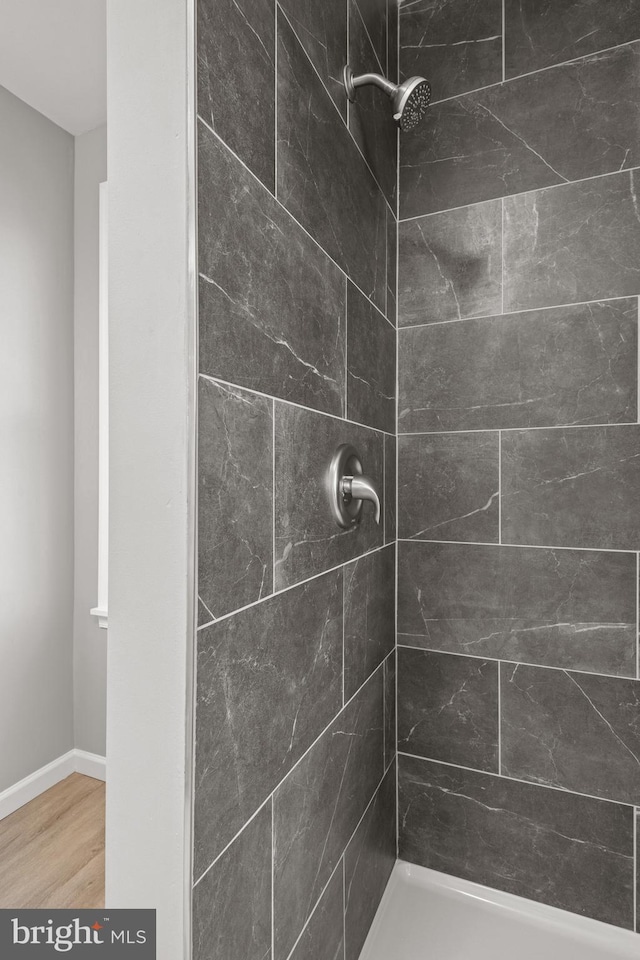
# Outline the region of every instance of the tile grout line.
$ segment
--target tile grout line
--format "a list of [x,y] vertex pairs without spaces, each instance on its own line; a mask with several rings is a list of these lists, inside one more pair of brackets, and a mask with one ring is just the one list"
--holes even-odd
[[638,887],[637,883],[638,869],[638,837],[637,826],[639,810],[634,807],[633,812],[633,907],[633,928],[634,932],[638,932]]
[[[343,423],[348,423],[374,432],[382,436],[386,435],[393,436],[393,434],[387,434],[384,430],[359,421],[349,420],[347,417],[303,405],[294,401],[280,398],[246,386],[222,379],[214,375],[200,372],[198,376],[204,380],[256,395],[283,404],[315,414],[337,420]],[[462,432],[471,432],[469,431],[459,431]]]
[[551,790],[564,795],[577,796],[603,803],[612,804],[619,807],[628,807],[634,810],[633,803],[602,797],[533,780],[526,780],[509,775],[496,773],[492,771],[475,768],[401,751],[400,755],[414,760],[441,765],[446,767],[491,777],[498,777],[502,780],[525,785],[536,789]]
[[349,280],[345,275],[345,291],[344,296],[345,300],[344,315],[344,415],[343,417],[346,421],[349,413],[348,398],[348,381],[349,359],[348,336],[348,300]]
[[558,550],[567,550],[606,553],[634,554],[636,551],[630,548],[626,549],[622,548],[604,547],[576,546],[569,546],[557,544],[525,544],[507,541],[500,544],[494,542],[437,540],[414,537],[412,538],[399,538],[400,542],[407,543],[430,543],[491,546],[496,547],[501,546],[505,546],[529,549],[539,549],[551,551]]
[[419,323],[404,324],[398,327],[400,331],[434,327],[450,324],[457,324],[472,321],[507,318],[537,312],[555,311],[571,307],[586,306],[600,304],[605,305],[611,302],[640,299],[633,295],[624,296],[606,296],[595,299],[570,303],[550,304],[511,310],[506,312],[498,313],[472,315]]
[[[349,705],[354,701],[377,672],[383,667],[384,661],[382,661],[363,682],[345,704],[318,735],[262,802],[217,855],[193,884],[193,887],[197,886],[238,838],[246,828],[255,818],[270,800],[274,799],[278,790],[287,779],[302,762],[335,722],[344,712]],[[384,773],[374,792],[374,797],[384,777]]]
[[501,199],[511,199],[526,196],[530,194],[566,187],[567,188],[573,185],[616,176],[623,176],[640,171],[640,165],[628,168],[608,171],[590,176],[529,189],[506,195],[486,198],[457,206],[440,209],[399,219],[399,223],[407,223],[412,221],[474,207],[484,203],[494,203]]
[[[199,113],[197,119],[209,132],[265,191],[298,227],[305,233],[318,249],[343,275],[349,279],[383,317],[385,313],[358,284],[351,278],[347,272],[324,248],[320,243],[310,232],[289,210],[285,205],[263,182],[227,143],[210,125]],[[199,272],[200,277],[207,276]]]
[[345,852],[344,850],[341,858],[342,866],[342,885],[343,889],[342,891],[343,895],[342,899],[343,903],[343,960],[346,960],[346,911],[347,907],[346,900],[346,873]]
[[502,545],[502,432],[500,429],[498,432],[498,544]]
[[278,0],[274,0],[274,128],[274,191],[273,195],[276,200],[278,196],[278,42],[279,38],[278,25]]
[[505,289],[504,278],[505,256],[505,213],[504,196],[501,199],[501,235],[500,239],[501,253],[501,315],[505,316]]
[[275,957],[275,804],[272,796],[271,803],[271,854],[271,921],[271,960]]
[[494,427],[462,429],[448,429],[437,431],[432,430],[404,432],[397,435],[403,437],[438,436],[468,434],[477,434],[503,432],[521,432],[570,430],[632,427],[638,427],[637,421],[625,421],[621,422],[556,424],[540,426]]
[[501,701],[501,661],[497,660],[497,701],[498,723],[497,727],[498,745],[498,775],[502,775],[502,746]]
[[552,70],[556,70],[589,59],[598,59],[604,54],[610,53],[638,42],[638,37],[612,46],[563,61],[510,77],[503,80],[468,90],[462,93],[432,101],[431,105],[433,106],[459,99],[500,86],[504,83],[511,84],[519,80]]
[[386,545],[382,544],[355,556],[331,568],[324,570],[305,579],[281,588],[268,595],[222,615],[218,618],[203,624],[198,627],[198,631],[202,630],[225,621],[236,615],[274,598],[311,582],[331,573],[335,573],[356,560],[365,558],[383,550]]
[[275,399],[272,399],[272,590],[275,594],[276,588],[276,568],[277,562],[276,539],[276,416]]
[[346,588],[345,584],[346,568],[346,564],[342,569],[341,581],[342,591],[342,707],[345,706],[345,627],[345,602]]
[[502,23],[501,27],[502,33],[501,41],[502,51],[502,82],[506,82],[506,23],[505,0],[502,0],[501,9],[501,15]]
[[[600,677],[628,682],[637,680],[635,674],[615,674],[549,664],[536,663],[520,660],[510,660],[489,654],[482,655],[425,646],[419,646],[409,643],[399,643],[398,648],[434,654],[439,654],[445,657],[449,656],[505,664],[566,673]],[[399,633],[401,637],[423,636]]]

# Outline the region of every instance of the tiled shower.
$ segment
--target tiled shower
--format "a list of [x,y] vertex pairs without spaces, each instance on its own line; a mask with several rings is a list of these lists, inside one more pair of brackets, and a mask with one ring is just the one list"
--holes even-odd
[[[640,804],[640,691],[638,668],[638,551],[640,547],[640,431],[637,402],[640,271],[640,8],[631,0],[405,0],[198,0],[199,544],[193,930],[194,960],[357,960],[396,857],[627,928],[635,928],[635,806]],[[322,477],[338,443],[353,443],[384,496],[381,527],[367,504],[359,527],[340,532],[328,508]],[[399,136],[381,91],[364,87],[348,106],[340,76],[346,59],[356,71],[429,78],[434,98],[423,125]]]

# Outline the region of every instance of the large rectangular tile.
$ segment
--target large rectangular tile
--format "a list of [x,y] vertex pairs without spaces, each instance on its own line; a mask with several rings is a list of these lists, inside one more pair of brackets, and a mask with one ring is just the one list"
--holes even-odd
[[411,862],[629,929],[633,926],[633,808],[625,806],[421,760],[401,757],[399,786],[400,856]]
[[345,874],[345,934],[346,943],[345,960],[358,960],[363,945],[381,899],[396,859],[396,784],[395,767],[391,767],[387,773],[371,805],[363,818],[346,850],[344,858]]
[[640,43],[616,49],[432,106],[423,122],[402,148],[400,174],[401,216],[412,216],[635,167],[640,161],[640,106],[635,95],[640,77]]
[[640,810],[636,809],[635,813],[636,815],[636,928],[635,926],[636,932],[640,933],[640,912],[638,909],[640,906],[640,858],[639,854],[640,842]]
[[397,443],[396,436],[384,435],[384,506],[385,512],[384,519],[385,543],[395,542],[396,536],[396,449]]
[[385,768],[386,770],[396,755],[396,704],[397,700],[396,693],[396,655],[394,651],[384,662],[384,728]]
[[508,775],[631,804],[640,804],[640,681],[574,673],[531,666],[504,664],[501,673],[502,771]]
[[640,221],[637,192],[640,188],[637,170],[504,199],[504,285],[505,311],[618,297],[635,296],[640,293]]
[[449,540],[498,542],[499,440],[497,433],[470,433],[417,436],[399,436],[398,441],[398,499],[399,503],[398,532],[401,539]]
[[640,543],[640,425],[610,426],[509,432],[502,435],[502,532],[504,543],[514,543],[637,550]]
[[272,0],[197,0],[197,63],[198,113],[221,137],[272,193],[275,188],[275,24]]
[[498,664],[492,661],[400,647],[398,653],[398,751],[492,772],[498,772]]
[[383,195],[303,50],[284,17],[279,14],[278,28],[277,194],[278,198],[323,248],[381,309],[385,309],[386,267],[386,205]]
[[347,48],[347,29],[346,0],[323,0],[322,4],[313,0],[279,0],[279,5],[284,12],[292,28],[331,96],[336,106],[345,119],[347,114],[347,100],[344,87],[342,73],[344,67]]
[[344,693],[347,701],[368,677],[390,653],[395,643],[395,550],[392,544],[383,549],[360,558],[343,567],[344,585]]
[[360,454],[364,470],[383,490],[383,435],[374,431],[287,405],[275,404],[275,468],[276,500],[275,523],[276,555],[275,580],[277,588],[286,586],[345,562],[383,543],[383,527],[375,524],[371,503],[364,503],[361,523],[346,529],[341,529],[333,518],[326,484],[327,474],[333,454],[339,444],[351,443]]
[[200,622],[206,622],[268,595],[273,589],[272,401],[200,377],[198,391],[198,592],[200,599]]
[[383,774],[383,698],[382,669],[379,669],[313,747],[277,790],[274,799],[274,836],[275,850],[274,873],[275,952],[276,960],[287,956],[325,884],[342,855]]
[[195,807],[195,872],[197,877],[273,790],[342,706],[342,573],[337,571],[274,597],[199,632],[197,675]]
[[371,302],[352,284],[348,281],[347,298],[347,415],[349,419],[361,422],[389,433],[395,433],[396,395],[396,331]]
[[344,960],[344,925],[343,906],[344,902],[343,879],[343,872],[340,865],[334,873],[319,901],[305,929],[290,956],[290,960]]
[[597,303],[552,308],[450,324],[429,325],[399,331],[399,429],[405,432],[484,429],[599,423],[637,422],[637,339],[638,299],[630,298]]
[[374,51],[379,70],[386,75],[388,51],[387,46],[387,21],[388,7],[387,0],[349,0],[350,4],[357,7]]
[[485,316],[502,312],[502,201],[491,201],[399,223],[398,325],[424,324],[476,316]]
[[432,100],[437,101],[502,81],[502,0],[419,0],[400,4],[400,35],[402,78],[418,75],[424,76],[432,83]]
[[387,228],[387,259],[386,282],[386,315],[393,325],[397,325],[397,250],[398,226],[396,218],[393,212],[388,207],[386,212]]
[[506,77],[512,77],[612,47],[640,37],[640,9],[635,0],[607,0],[606,4],[598,0],[505,0],[506,34]]
[[398,641],[412,646],[622,676],[636,676],[636,558],[633,554],[460,544],[399,543],[398,554]]
[[240,957],[244,960],[271,960],[271,904],[272,854],[271,831],[272,821],[271,802],[267,802],[193,890],[193,960]]
[[199,185],[200,372],[259,391],[336,414],[343,414],[345,346],[345,283],[343,275],[289,215],[205,127],[200,124]]
[[[397,183],[397,126],[393,118],[389,100],[379,89],[373,86],[359,88],[355,101],[349,106],[349,128],[362,153],[389,203],[395,207]],[[365,73],[386,74],[386,0],[349,0],[349,51],[348,62],[356,76]],[[374,35],[378,41],[377,50],[365,24],[365,17],[371,29],[375,26]]]

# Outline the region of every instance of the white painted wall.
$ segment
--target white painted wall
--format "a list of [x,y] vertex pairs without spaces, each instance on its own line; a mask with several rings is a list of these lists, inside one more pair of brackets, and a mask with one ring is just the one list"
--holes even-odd
[[0,87],[0,465],[0,791],[73,748],[72,624],[73,562],[73,137]]
[[74,717],[75,747],[104,757],[106,749],[106,697],[107,631],[99,629],[97,619],[88,612],[97,604],[98,560],[98,308],[99,296],[98,273],[98,211],[99,183],[107,177],[107,127],[103,125],[75,138],[75,286],[74,350],[75,354],[75,504],[74,643]]
[[194,635],[195,473],[195,300],[193,10],[193,0],[108,0],[110,435],[110,524],[107,748],[108,768],[106,835],[106,902],[109,907],[156,907],[158,927],[158,960],[180,960],[189,956],[192,665]]

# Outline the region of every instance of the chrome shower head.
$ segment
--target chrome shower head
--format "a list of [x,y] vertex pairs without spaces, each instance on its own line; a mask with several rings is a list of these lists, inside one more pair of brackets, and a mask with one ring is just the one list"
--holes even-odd
[[411,130],[420,123],[424,116],[431,100],[431,86],[424,78],[417,76],[405,81],[398,86],[392,99],[394,118],[402,130]]
[[343,72],[343,80],[347,96],[350,101],[355,101],[356,88],[367,85],[375,85],[384,91],[392,100],[393,116],[401,130],[411,130],[421,121],[425,114],[431,98],[431,87],[427,80],[418,76],[410,78],[399,85],[394,84],[381,75],[370,73],[354,77],[352,69],[347,64]]

